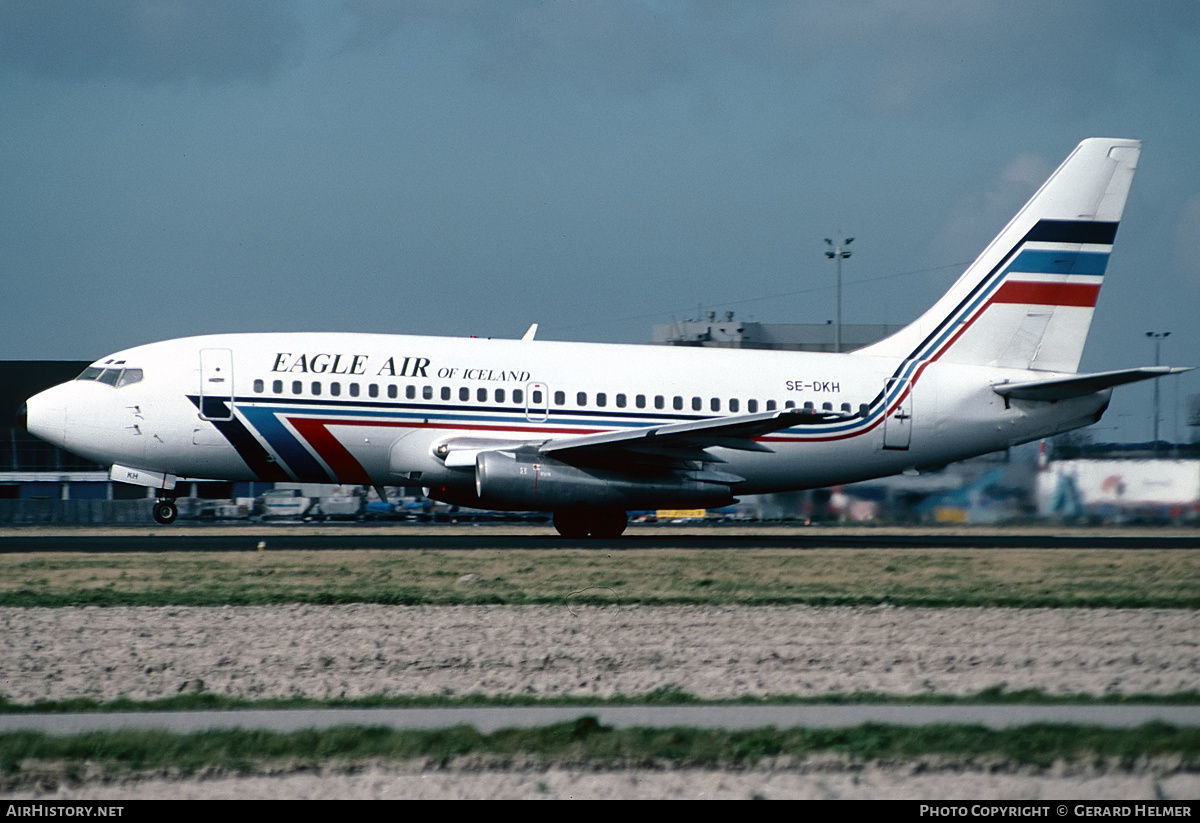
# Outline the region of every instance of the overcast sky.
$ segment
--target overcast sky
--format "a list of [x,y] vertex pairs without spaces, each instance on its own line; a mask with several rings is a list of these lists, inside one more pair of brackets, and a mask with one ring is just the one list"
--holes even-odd
[[[909,322],[934,301],[1083,137],[1140,137],[1145,146],[1081,368],[1105,370],[1153,363],[1148,331],[1167,331],[1163,361],[1200,366],[1200,4],[1194,0],[875,0],[688,2],[665,0],[307,0],[0,0],[0,359],[86,359],[155,339],[223,331],[332,330],[516,337],[538,321],[543,339],[648,342],[651,326],[712,309],[766,322],[823,322],[833,317],[833,272],[822,241],[839,231],[856,238],[844,267],[844,322]],[[1149,440],[1151,389],[1125,387],[1092,435],[1099,440]],[[1163,382],[1164,436],[1187,437],[1183,409],[1200,387],[1199,371]]]

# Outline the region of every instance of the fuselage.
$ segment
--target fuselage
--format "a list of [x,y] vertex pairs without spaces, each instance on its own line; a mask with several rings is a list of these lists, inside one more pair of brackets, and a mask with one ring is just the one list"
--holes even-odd
[[29,399],[28,424],[31,433],[93,461],[178,479],[264,480],[419,486],[469,493],[475,481],[472,467],[447,466],[437,447],[453,437],[533,443],[589,434],[803,407],[840,413],[841,420],[789,428],[754,438],[767,451],[709,447],[714,467],[745,479],[730,490],[737,495],[827,486],[947,463],[1093,423],[1108,402],[1108,390],[1057,402],[1006,400],[991,389],[996,384],[1047,376],[1042,372],[860,355],[345,333],[262,333],[192,337],[130,348],[99,360],[79,378]]

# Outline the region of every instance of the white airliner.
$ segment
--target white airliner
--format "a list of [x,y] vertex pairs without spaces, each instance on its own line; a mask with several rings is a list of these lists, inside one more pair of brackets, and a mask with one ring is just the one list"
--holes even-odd
[[25,423],[32,434],[83,457],[110,466],[112,479],[160,489],[154,518],[168,524],[178,513],[171,494],[178,480],[201,479],[325,482],[374,486],[421,485],[436,500],[486,509],[549,511],[562,536],[618,536],[630,509],[725,506],[738,495],[821,487],[936,466],[1081,427],[1100,420],[1114,386],[1187,370],[1153,367],[1077,375],[1080,357],[1141,146],[1137,140],[1093,138],[1083,141],[939,301],[911,326],[853,353],[833,354],[535,341],[533,329],[519,340],[342,333],[220,334],[142,345],[98,360],[77,378],[28,399]]

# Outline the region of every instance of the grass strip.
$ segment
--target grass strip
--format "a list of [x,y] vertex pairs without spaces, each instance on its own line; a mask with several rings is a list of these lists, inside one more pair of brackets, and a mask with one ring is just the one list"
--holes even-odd
[[761,729],[734,731],[681,728],[657,729],[603,727],[593,716],[571,722],[532,729],[504,729],[485,735],[468,726],[437,730],[398,730],[352,727],[284,733],[230,730],[185,734],[151,731],[94,732],[67,737],[25,732],[0,735],[0,781],[11,786],[53,764],[68,780],[86,774],[162,770],[184,775],[212,769],[236,773],[303,769],[331,763],[350,769],[354,764],[384,761],[423,761],[426,767],[445,768],[470,760],[472,767],[583,765],[591,767],[750,767],[769,759],[799,760],[822,753],[840,754],[857,762],[934,756],[1000,760],[1016,765],[1046,769],[1058,762],[1089,761],[1129,769],[1148,758],[1172,756],[1181,770],[1200,770],[1200,729],[1179,729],[1156,723],[1128,730],[1040,723],[1001,731],[975,726],[939,725],[911,727],[871,724],[842,729]]
[[54,553],[0,555],[0,607],[280,605],[284,604],[491,605],[816,605],[962,607],[1015,607],[1200,608],[1200,551],[1032,549],[776,549],[534,550],[388,551],[366,550],[68,554]]
[[296,696],[282,699],[249,700],[208,693],[188,693],[157,700],[137,701],[125,698],[104,702],[86,698],[18,704],[0,696],[0,714],[28,714],[211,711],[247,709],[386,708],[444,708],[656,705],[661,706],[711,705],[1126,705],[1200,705],[1200,690],[1166,694],[1069,694],[1051,694],[1035,689],[1012,691],[996,686],[968,695],[900,695],[865,692],[808,696],[781,695],[765,697],[747,696],[726,700],[706,700],[674,687],[659,688],[643,695],[621,695],[608,697],[497,695],[474,694],[460,695],[376,695],[351,699],[320,699]]

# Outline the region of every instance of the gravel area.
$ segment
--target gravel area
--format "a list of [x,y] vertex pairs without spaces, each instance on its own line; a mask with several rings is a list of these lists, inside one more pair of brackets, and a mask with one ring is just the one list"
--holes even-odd
[[1167,693],[1200,688],[1200,612],[1187,610],[822,608],[808,607],[398,607],[358,605],[289,607],[0,609],[0,692],[17,703],[77,697],[151,699],[199,690],[236,697],[256,698],[298,695],[321,698],[390,694],[637,696],[670,685],[704,698],[870,692],[894,694],[970,694],[996,685],[1058,694]]
[[814,768],[760,769],[725,771],[695,769],[596,771],[560,768],[499,771],[434,770],[375,765],[355,774],[296,774],[180,780],[151,780],[111,784],[65,785],[55,792],[23,791],[0,795],[4,800],[311,799],[406,799],[902,799],[925,800],[1194,800],[1200,797],[1200,775],[1172,772],[1168,764],[1150,764],[1131,772],[1091,768],[1078,771],[1059,770],[1049,774],[948,765],[936,768],[924,761],[898,764],[872,764],[860,769],[828,764]]
[[[1200,612],[1183,610],[826,608],[804,607],[396,607],[346,606],[0,609],[0,692],[17,703],[77,697],[152,699],[198,690],[245,698],[303,695],[318,698],[395,694],[637,696],[670,685],[705,698],[871,692],[894,694],[971,694],[992,686],[1065,694],[1164,694],[1200,688]],[[380,765],[355,774],[304,774],[181,781],[155,779],[117,785],[90,784],[35,796],[109,798],[164,797],[660,797],[1169,798],[1200,798],[1200,777],[1150,763],[1136,771],[1045,774],[998,772],[977,764],[938,766],[904,763],[853,767],[735,771],[448,771]]]

